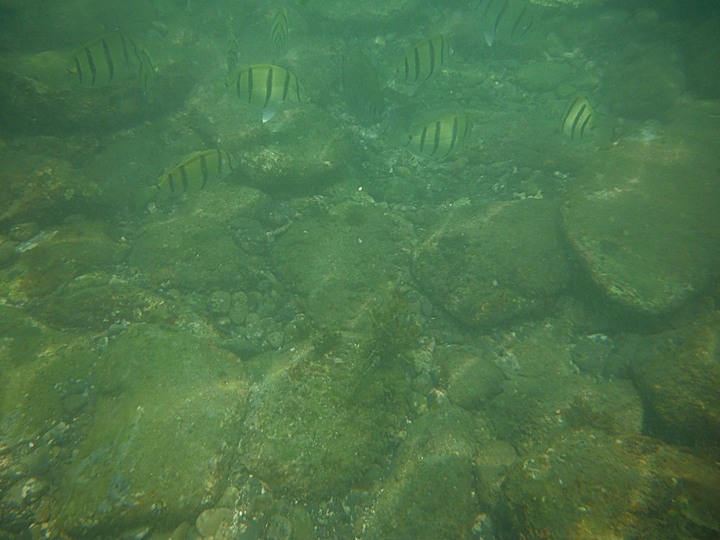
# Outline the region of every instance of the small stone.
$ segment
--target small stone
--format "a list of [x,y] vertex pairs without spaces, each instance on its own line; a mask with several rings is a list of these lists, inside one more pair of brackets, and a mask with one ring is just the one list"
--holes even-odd
[[233,517],[233,510],[226,508],[210,508],[203,511],[198,517],[195,525],[198,532],[203,538],[206,538],[214,535],[223,524],[228,525],[232,523]]
[[210,296],[208,302],[208,308],[213,315],[227,315],[230,311],[232,304],[232,298],[230,294],[224,291],[215,291]]
[[270,347],[274,349],[279,349],[283,346],[284,342],[284,335],[280,332],[273,332],[267,336],[267,342]]

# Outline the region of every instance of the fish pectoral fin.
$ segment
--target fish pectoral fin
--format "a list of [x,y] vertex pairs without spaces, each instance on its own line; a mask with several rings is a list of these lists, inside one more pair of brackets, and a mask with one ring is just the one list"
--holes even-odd
[[263,109],[262,114],[262,124],[266,123],[270,120],[276,115],[278,111],[276,109],[269,107],[267,107]]

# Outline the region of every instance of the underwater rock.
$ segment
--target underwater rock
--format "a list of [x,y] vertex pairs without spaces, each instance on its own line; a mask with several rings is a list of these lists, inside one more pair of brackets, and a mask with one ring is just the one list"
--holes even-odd
[[[27,142],[27,148],[20,149],[0,146],[0,174],[3,178],[0,188],[0,227],[6,227],[33,220],[43,226],[54,225],[73,214],[98,215],[106,207],[103,197],[103,188],[97,183],[87,178],[69,162],[47,155],[42,147],[32,148],[33,143]],[[33,144],[41,145],[39,141]]]
[[472,414],[450,405],[433,409],[413,422],[408,431],[407,438],[398,449],[393,474],[383,482],[378,499],[362,525],[367,530],[363,537],[370,539],[401,538],[466,539],[475,537],[470,532],[478,510],[473,460],[479,442],[475,439],[476,423]]
[[323,111],[304,104],[295,109],[289,110],[268,122],[269,128],[255,141],[256,145],[247,144],[234,154],[238,172],[246,183],[267,193],[281,195],[286,197],[290,194],[299,195],[315,194],[332,183],[344,178],[351,171],[350,166],[357,161],[357,151],[335,119]]
[[148,276],[149,281],[158,287],[198,291],[210,293],[219,289],[231,290],[237,288],[243,288],[253,283],[254,269],[258,268],[258,261],[252,256],[242,251],[235,243],[231,234],[227,228],[208,218],[200,217],[175,217],[144,225],[132,247],[129,257],[129,263]]
[[631,49],[625,53],[625,57],[609,65],[605,74],[601,80],[601,93],[605,102],[616,116],[641,120],[664,118],[684,90],[685,81],[683,61],[674,49],[665,44],[653,43],[651,47],[646,46],[640,50]]
[[689,135],[675,128],[674,132],[666,131],[653,135],[652,139],[628,138],[611,148],[590,156],[579,180],[571,184],[562,212],[567,236],[592,281],[615,307],[637,319],[650,320],[676,309],[707,287],[720,265],[720,193],[716,182],[718,159],[709,140],[703,140],[702,130]]
[[16,302],[32,301],[42,303],[47,301],[47,296],[82,275],[113,270],[124,258],[127,252],[127,246],[113,239],[108,235],[105,225],[97,222],[79,221],[41,231],[30,239],[17,245],[15,250],[20,253],[19,258],[11,268],[12,278],[1,284],[0,289]]
[[45,51],[40,53],[21,55],[0,55],[0,120],[4,129],[23,134],[56,134],[87,130],[104,131],[116,130],[139,123],[151,116],[159,109],[158,105],[146,102],[138,85],[118,85],[101,88],[84,88],[74,84],[67,75],[70,57],[57,51]]
[[440,385],[446,388],[450,402],[460,407],[470,410],[477,410],[494,397],[503,391],[504,376],[502,370],[493,363],[494,355],[487,355],[478,349],[456,346],[441,347],[435,351],[436,363],[441,371]]
[[174,288],[209,294],[219,290],[253,289],[265,270],[264,264],[251,245],[246,243],[246,236],[265,236],[259,224],[242,216],[252,214],[256,206],[265,200],[258,190],[223,184],[217,184],[210,189],[195,193],[185,199],[175,199],[176,209],[170,216],[158,215],[157,219],[140,228],[130,250],[129,259],[130,265],[140,270],[155,287]]
[[493,362],[503,370],[506,378],[502,392],[485,405],[485,410],[497,433],[510,442],[522,453],[545,445],[562,434],[574,429],[590,427],[612,434],[638,433],[642,430],[643,410],[640,397],[629,381],[621,380],[602,382],[580,374],[572,363],[572,342],[578,338],[573,333],[572,325],[564,315],[556,318],[517,326],[482,347],[485,357],[494,352]]
[[526,456],[511,468],[504,481],[498,515],[500,523],[507,532],[502,538],[615,538],[619,537],[676,538],[712,538],[720,531],[720,473],[716,464],[709,463],[652,439],[639,436],[610,436],[591,430],[580,430],[560,437],[543,450]]
[[193,336],[146,325],[133,327],[109,343],[101,364],[94,367],[92,376],[96,393],[92,423],[60,477],[60,505],[56,527],[74,536],[96,535],[100,532],[142,526],[147,524],[173,526],[190,515],[197,515],[208,502],[222,495],[227,479],[228,449],[237,445],[239,424],[247,394],[247,384],[241,362],[233,355]]
[[276,240],[271,259],[279,273],[294,285],[304,304],[307,313],[321,324],[330,324],[335,328],[346,328],[357,318],[367,314],[367,306],[383,296],[383,292],[407,272],[407,257],[402,250],[413,243],[415,237],[412,227],[407,221],[368,199],[345,201],[318,215],[305,214],[305,218],[295,223],[283,236]]
[[674,444],[710,446],[714,447],[720,444],[720,361],[720,315],[715,313],[704,317],[687,327],[668,331],[653,336],[641,337],[629,341],[618,353],[629,363],[633,379],[648,409],[645,420],[646,426],[654,435]]
[[235,463],[261,481],[274,496],[310,504],[346,494],[371,466],[387,458],[393,444],[392,434],[403,428],[408,412],[408,392],[405,373],[394,366],[383,368],[370,365],[365,348],[345,337],[337,340],[336,348],[320,354],[307,344],[299,344],[287,351],[263,353],[252,362],[265,372],[264,380],[255,386],[250,395],[249,405],[238,448]]
[[570,266],[560,239],[556,205],[542,201],[527,199],[519,201],[494,203],[484,206],[464,206],[454,210],[416,250],[414,261],[414,272],[423,289],[432,299],[465,324],[473,326],[489,326],[538,313],[550,307],[567,286],[570,278]]

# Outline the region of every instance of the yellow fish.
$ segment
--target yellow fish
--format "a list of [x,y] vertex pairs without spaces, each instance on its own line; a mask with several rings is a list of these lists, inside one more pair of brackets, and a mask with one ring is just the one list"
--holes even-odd
[[418,84],[428,79],[444,65],[450,54],[450,49],[447,40],[441,35],[436,35],[424,40],[408,51],[396,71],[396,80],[410,84]]
[[73,56],[68,71],[82,86],[106,86],[129,78],[133,78],[139,81],[144,92],[149,93],[154,82],[155,68],[147,48],[139,45],[120,31],[117,30],[99,37],[79,48]]
[[416,122],[410,130],[408,136],[408,145],[413,152],[418,155],[442,160],[448,157],[462,145],[472,127],[468,114],[461,112],[434,115],[429,121]]
[[172,193],[181,193],[202,190],[208,182],[221,179],[231,172],[231,160],[229,155],[226,151],[218,148],[193,152],[182,159],[179,163],[163,173],[158,180],[156,186],[157,190],[166,190]]
[[262,119],[263,123],[271,119],[278,110],[291,103],[299,103],[305,100],[304,92],[295,74],[281,67],[268,64],[257,64],[242,69],[237,73],[235,83],[237,93],[240,99],[252,105],[259,106],[262,110]]
[[568,143],[577,140],[582,139],[586,132],[592,129],[594,117],[594,112],[590,104],[584,96],[579,96],[574,99],[566,110],[562,120],[562,126],[563,142]]

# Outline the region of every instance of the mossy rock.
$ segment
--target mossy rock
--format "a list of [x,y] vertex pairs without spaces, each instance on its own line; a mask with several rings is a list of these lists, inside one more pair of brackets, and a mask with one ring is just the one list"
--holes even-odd
[[486,206],[465,206],[453,211],[416,250],[413,268],[422,288],[433,300],[462,322],[471,326],[490,326],[539,313],[552,306],[554,301],[565,289],[571,276],[571,270],[560,235],[556,206],[550,202],[528,200],[493,203]]
[[407,260],[404,251],[415,240],[411,224],[379,205],[362,198],[358,201],[346,201],[330,209],[328,215],[311,215],[295,223],[276,243],[272,253],[272,260],[281,275],[294,285],[308,312],[317,322],[339,328],[347,328],[371,306],[402,276],[407,274]]
[[570,242],[592,281],[615,307],[637,319],[651,320],[678,308],[708,286],[720,266],[720,214],[717,210],[720,199],[715,183],[718,160],[708,142],[702,140],[702,129],[686,138],[685,126],[654,134],[652,140],[627,140],[615,147],[590,156],[579,180],[571,185],[563,211],[564,227]]
[[242,365],[235,356],[193,336],[164,330],[151,326],[137,326],[111,341],[106,351],[93,366],[91,375],[96,395],[92,424],[74,453],[71,461],[62,472],[60,481],[62,497],[56,521],[60,529],[82,536],[146,525],[174,525],[193,515],[221,494],[227,480],[228,450],[236,445],[248,388]]

